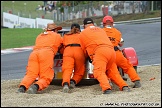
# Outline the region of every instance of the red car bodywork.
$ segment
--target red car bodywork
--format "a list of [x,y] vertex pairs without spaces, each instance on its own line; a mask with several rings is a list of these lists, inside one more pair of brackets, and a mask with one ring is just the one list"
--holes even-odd
[[129,59],[129,61],[134,65],[132,66],[137,66],[138,64],[138,58],[135,50],[133,49],[135,48],[129,47],[125,48],[123,48],[122,51],[124,56],[128,59]]

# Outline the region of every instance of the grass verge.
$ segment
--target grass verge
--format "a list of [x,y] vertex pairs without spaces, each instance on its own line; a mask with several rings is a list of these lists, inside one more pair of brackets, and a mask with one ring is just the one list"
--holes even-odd
[[1,50],[3,49],[12,48],[16,48],[20,47],[31,46],[35,44],[35,40],[37,35],[43,30],[41,29],[35,29],[29,28],[25,28],[19,29],[21,28],[14,29],[10,29],[4,28],[6,29],[1,29]]

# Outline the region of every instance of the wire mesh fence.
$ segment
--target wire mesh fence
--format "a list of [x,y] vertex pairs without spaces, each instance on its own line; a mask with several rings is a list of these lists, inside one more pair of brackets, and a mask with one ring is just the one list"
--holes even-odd
[[15,9],[11,6],[10,8],[8,7],[1,6],[1,20],[2,18],[2,12],[6,12],[20,16],[20,17],[33,18],[33,19],[38,18],[51,19],[55,22],[59,22],[60,23],[68,20],[72,20],[80,18],[90,17],[95,16],[99,16],[112,15],[112,16],[120,14],[126,14],[135,13],[146,12],[152,10],[156,10],[161,9],[161,5],[159,6],[153,6],[158,8],[154,9],[152,9],[150,5],[151,5],[150,2],[146,1],[100,1],[96,2],[92,1],[90,1],[86,4],[80,4],[76,6],[68,6],[56,7],[51,11],[39,10],[27,11],[27,9],[25,9],[30,7],[24,7],[24,9],[22,10],[17,10]]

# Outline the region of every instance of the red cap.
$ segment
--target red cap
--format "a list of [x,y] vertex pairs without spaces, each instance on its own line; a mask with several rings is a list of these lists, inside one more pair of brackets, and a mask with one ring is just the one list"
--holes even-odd
[[108,20],[113,23],[114,22],[112,17],[110,16],[106,16],[104,17],[102,22],[105,23],[106,23],[107,19]]

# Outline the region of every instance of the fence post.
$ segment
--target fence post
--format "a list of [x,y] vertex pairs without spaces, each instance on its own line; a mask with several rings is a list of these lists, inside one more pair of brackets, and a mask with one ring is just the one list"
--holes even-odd
[[61,20],[60,19],[59,15],[60,17],[60,7],[58,7],[57,10],[57,21]]
[[44,12],[46,15],[46,9],[47,1],[42,1],[44,2],[44,6],[45,8]]
[[151,5],[151,11],[153,11],[154,0],[153,2],[152,0]]

